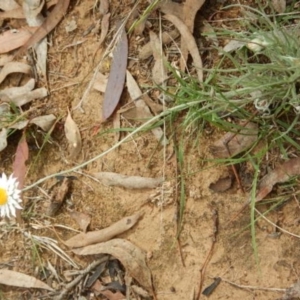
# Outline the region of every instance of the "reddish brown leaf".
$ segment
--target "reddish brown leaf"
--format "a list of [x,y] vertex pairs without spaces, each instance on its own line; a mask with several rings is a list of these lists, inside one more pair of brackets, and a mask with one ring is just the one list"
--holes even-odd
[[113,113],[116,108],[118,104],[123,90],[125,79],[127,63],[128,49],[128,43],[125,28],[122,28],[121,36],[113,52],[113,59],[109,76],[104,98],[103,105],[103,121],[107,120]]
[[15,159],[13,165],[13,172],[14,176],[18,179],[19,184],[18,188],[21,189],[23,188],[25,179],[26,171],[26,166],[25,164],[27,160],[29,155],[29,151],[25,133],[23,133],[23,135],[20,141],[19,142],[16,152]]
[[300,175],[300,158],[293,158],[276,167],[276,168],[265,176],[261,181],[259,190],[256,197],[256,201],[260,201],[265,197],[272,191],[273,187],[276,183],[282,183],[289,180],[291,177],[295,176]]
[[218,179],[215,183],[211,183],[209,186],[210,189],[215,192],[219,193],[224,192],[231,188],[232,184],[232,177],[230,176],[226,176],[228,177],[223,177]]
[[51,12],[43,23],[38,29],[29,39],[17,52],[14,56],[18,56],[25,52],[26,50],[34,45],[44,38],[48,33],[52,31],[64,16],[66,12],[69,5],[70,0],[59,0],[52,11]]
[[245,128],[240,130],[239,133],[235,133],[229,132],[227,133],[218,140],[210,147],[210,151],[215,157],[220,158],[227,158],[232,157],[250,148],[257,139],[258,131],[257,124],[249,122],[245,125]]

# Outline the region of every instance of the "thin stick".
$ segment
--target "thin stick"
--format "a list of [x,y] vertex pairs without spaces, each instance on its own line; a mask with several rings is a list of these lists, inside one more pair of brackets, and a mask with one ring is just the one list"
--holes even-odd
[[252,286],[240,285],[226,279],[222,278],[221,277],[222,281],[223,281],[231,285],[241,289],[258,290],[268,291],[275,292],[286,292],[286,289],[276,288],[268,288],[256,286]]

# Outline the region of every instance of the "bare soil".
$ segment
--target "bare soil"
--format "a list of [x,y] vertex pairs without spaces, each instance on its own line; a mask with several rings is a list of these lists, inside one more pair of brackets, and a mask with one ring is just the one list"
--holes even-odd
[[[215,130],[199,139],[197,148],[187,141],[185,146],[184,169],[186,204],[182,231],[180,235],[180,248],[176,240],[178,201],[177,163],[172,144],[165,149],[157,143],[150,132],[142,133],[100,159],[83,168],[79,173],[72,173],[77,179],[73,181],[70,195],[57,216],[51,218],[44,216],[49,203],[48,192],[55,179],[50,180],[24,194],[24,223],[21,230],[5,225],[5,219],[0,222],[0,266],[39,277],[38,266],[50,261],[60,275],[64,270],[72,268],[49,250],[41,249],[41,262],[35,258],[32,243],[22,232],[64,240],[75,234],[71,231],[55,225],[62,225],[79,230],[75,221],[70,217],[69,210],[73,209],[91,216],[90,230],[105,228],[123,217],[142,211],[143,216],[136,226],[121,236],[143,249],[147,254],[147,262],[153,276],[153,283],[159,300],[173,300],[192,299],[197,292],[201,281],[204,288],[212,283],[214,277],[220,277],[242,286],[285,289],[297,281],[300,268],[299,250],[300,244],[299,239],[288,234],[277,232],[275,227],[260,219],[256,225],[256,233],[258,260],[255,259],[250,228],[250,212],[247,208],[234,223],[229,221],[248,198],[248,193],[242,193],[236,184],[225,193],[215,193],[209,189],[209,185],[230,171],[224,166],[211,166],[205,159],[210,158],[208,147],[224,133]],[[82,105],[84,112],[75,109],[72,114],[81,131],[84,148],[76,161],[68,160],[68,147],[63,128],[68,109],[77,105],[93,75],[93,69],[101,56],[101,48],[92,60],[99,36],[92,34],[83,37],[83,33],[95,22],[92,10],[95,0],[82,1],[72,1],[68,13],[52,34],[48,57],[50,96],[39,107],[39,114],[52,113],[61,118],[53,134],[51,143],[47,143],[40,153],[35,144],[41,145],[44,137],[40,132],[32,130],[28,136],[30,156],[26,186],[45,176],[67,169],[93,157],[114,145],[116,137],[114,132],[101,133],[112,128],[112,122],[101,123],[103,95],[92,89]],[[165,176],[171,196],[154,200],[154,190],[133,191],[121,188],[104,186],[86,175],[102,171],[151,177]],[[238,288],[222,281],[209,299],[280,299],[284,293],[257,289]],[[288,231],[299,234],[299,202],[294,197],[268,214],[268,218]],[[130,54],[129,65],[135,77],[140,84],[150,83],[148,67],[145,62],[137,61],[136,54],[141,45],[133,35],[130,39]],[[111,29],[106,41],[107,46],[115,31],[114,27],[132,8],[132,1],[111,1]],[[0,299],[38,299],[42,296],[34,291],[0,285]],[[9,140],[9,147],[0,154],[1,160],[0,171],[10,172],[19,136],[17,132]],[[200,272],[206,260],[212,245],[215,229],[214,214],[217,210],[219,218],[219,224],[212,256],[207,266],[204,278],[200,279]],[[59,240],[59,245],[83,268],[94,259],[75,256]],[[78,27],[74,32],[66,33],[65,25],[74,19]],[[125,91],[121,102],[129,101]],[[135,126],[123,121],[123,127]],[[264,211],[269,206],[260,206]],[[78,45],[74,45],[78,41],[83,41]]]

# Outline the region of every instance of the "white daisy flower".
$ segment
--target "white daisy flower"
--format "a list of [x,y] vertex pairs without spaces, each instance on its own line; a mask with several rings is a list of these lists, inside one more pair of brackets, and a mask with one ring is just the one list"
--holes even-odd
[[10,218],[12,216],[16,217],[16,209],[22,209],[22,208],[19,203],[23,202],[22,201],[20,197],[21,190],[18,189],[18,183],[17,179],[12,176],[14,175],[10,175],[8,178],[5,173],[3,173],[1,178],[0,179],[0,217],[4,217],[6,216]]

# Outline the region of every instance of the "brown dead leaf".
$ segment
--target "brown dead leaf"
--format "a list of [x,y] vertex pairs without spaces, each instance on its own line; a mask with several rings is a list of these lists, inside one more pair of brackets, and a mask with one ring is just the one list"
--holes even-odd
[[64,16],[65,15],[69,5],[69,0],[58,0],[58,1],[54,8],[49,14],[45,21],[43,23],[35,32],[17,52],[14,57],[18,57],[28,49],[37,43],[41,40],[48,35],[48,33],[52,31]]
[[[195,17],[200,8],[202,7],[205,1],[206,0],[187,0],[184,2],[183,11],[183,21],[184,23],[187,27],[190,33],[193,34],[194,30]],[[186,64],[188,56],[188,52],[189,50],[186,44],[184,36],[181,36],[181,47],[180,45],[181,51],[181,70],[183,70],[186,68]]]
[[6,0],[4,1],[0,1],[0,9],[6,11],[12,10],[17,8],[20,7],[18,3],[14,0]]
[[152,286],[151,273],[146,263],[145,257],[145,253],[138,248],[130,242],[126,240],[122,239],[114,239],[107,242],[97,244],[84,247],[85,248],[76,249],[72,250],[75,254],[80,255],[94,255],[106,253],[111,255],[118,259],[122,264],[130,276],[134,278],[137,282],[149,292],[154,295],[153,287]]
[[56,119],[56,117],[52,114],[48,115],[39,116],[30,120],[29,124],[34,124],[41,128],[42,130],[46,132],[50,130],[54,123]]
[[99,11],[100,15],[104,15],[108,13],[109,9],[109,1],[107,0],[101,0],[100,2]]
[[289,160],[280,165],[279,165],[272,171],[265,176],[263,178],[260,183],[258,192],[256,196],[256,201],[260,201],[266,197],[272,190],[274,185],[278,183],[282,183],[288,181],[291,177],[300,175],[300,158],[293,158]]
[[18,179],[19,184],[18,188],[21,189],[24,187],[25,178],[27,167],[26,169],[26,164],[25,164],[28,159],[29,155],[29,151],[28,146],[26,139],[26,133],[24,132],[20,140],[16,151],[14,163],[13,161],[13,172],[14,176]]
[[109,290],[103,290],[105,291],[100,291],[101,294],[105,296],[108,300],[124,300],[126,299],[126,295],[125,297],[120,291],[118,291],[114,293]]
[[187,48],[193,59],[194,65],[196,69],[198,76],[199,81],[202,82],[203,80],[203,67],[202,62],[197,45],[193,36],[186,25],[177,17],[173,15],[165,15],[164,18],[166,19],[175,25],[175,26],[179,31]]
[[155,188],[164,182],[162,177],[156,178],[152,178],[136,176],[129,176],[112,172],[99,172],[99,173],[92,174],[104,184],[110,186],[118,186],[130,189],[150,189]]
[[168,77],[167,74],[167,68],[165,67],[165,63],[167,60],[165,56],[163,55],[162,51],[161,44],[157,35],[152,31],[149,32],[151,45],[154,59],[154,65],[152,71],[152,80],[158,85],[162,84]]
[[226,176],[228,177],[223,177],[218,179],[215,183],[211,183],[209,186],[210,189],[215,192],[219,193],[224,192],[231,188],[232,184],[232,177],[230,176]]
[[215,157],[220,158],[226,158],[233,157],[242,152],[247,150],[254,144],[257,139],[258,135],[258,128],[256,123],[248,122],[244,127],[244,129],[241,129],[238,134],[230,132],[226,133],[223,137],[218,140],[210,147],[210,151]]
[[71,183],[71,179],[67,177],[64,177],[63,180],[57,182],[51,189],[50,201],[49,206],[46,213],[47,216],[54,217],[57,213],[61,207],[70,189]]
[[76,158],[79,154],[81,150],[82,146],[81,134],[77,125],[74,121],[71,116],[70,111],[68,111],[68,115],[65,122],[64,127],[66,137],[69,143],[70,153],[70,158]]
[[91,217],[88,215],[84,213],[75,211],[71,211],[73,212],[70,212],[70,216],[76,221],[80,228],[83,232],[86,232],[88,227],[89,226],[91,221]]
[[99,42],[98,47],[98,48],[101,47],[101,46],[105,39],[107,35],[109,28],[109,23],[110,13],[108,13],[104,15],[101,22],[101,33]]
[[134,226],[142,216],[141,212],[137,214],[124,218],[111,225],[108,227],[101,230],[93,231],[86,233],[81,233],[73,237],[65,242],[66,245],[71,248],[77,248],[82,247],[93,244],[107,241],[120,234],[128,230]]
[[108,80],[103,102],[103,121],[107,120],[111,116],[115,110],[119,102],[124,86],[125,79],[126,73],[127,62],[128,52],[128,44],[126,32],[124,26],[121,31],[121,35],[117,44],[113,52],[113,59]]
[[184,4],[182,3],[178,3],[172,0],[163,0],[165,1],[160,1],[160,3],[158,5],[159,10],[165,14],[175,15],[173,16],[175,16],[183,21],[184,21],[184,14],[183,16]]
[[9,62],[1,69],[0,74],[0,83],[2,83],[7,76],[8,75],[12,73],[20,73],[31,74],[31,67],[27,64],[19,62]]
[[[153,116],[149,108],[141,97],[142,93],[137,83],[129,71],[127,71],[126,76],[127,88],[131,98],[134,102],[137,108],[144,111],[142,117],[140,117],[141,119],[152,118]],[[168,144],[168,141],[160,127],[156,127],[151,130],[153,134],[158,141],[161,141],[161,144],[164,145]]]
[[13,19],[11,18],[18,19],[23,19],[24,17],[23,9],[20,7],[14,9],[2,12],[0,12],[0,19]]
[[45,289],[50,291],[54,291],[52,288],[43,282],[31,276],[18,272],[4,269],[0,269],[0,284],[11,286],[14,286],[24,288],[30,288]]
[[7,147],[7,130],[6,128],[2,128],[2,129],[0,133],[0,152]]
[[0,54],[9,52],[10,51],[20,47],[20,46],[24,45],[29,38],[37,31],[38,27],[30,27],[26,26],[17,30],[9,30],[0,35]]
[[107,80],[108,80],[107,76],[99,72],[98,72],[96,76],[95,82],[94,83],[93,88],[103,93],[105,93],[106,88],[107,84]]
[[[162,43],[163,45],[167,45],[172,42],[172,41],[178,37],[179,37],[180,33],[176,29],[169,32],[163,32],[162,35]],[[143,46],[139,51],[138,58],[142,60],[149,58],[152,54],[152,49],[151,42],[149,42]]]

